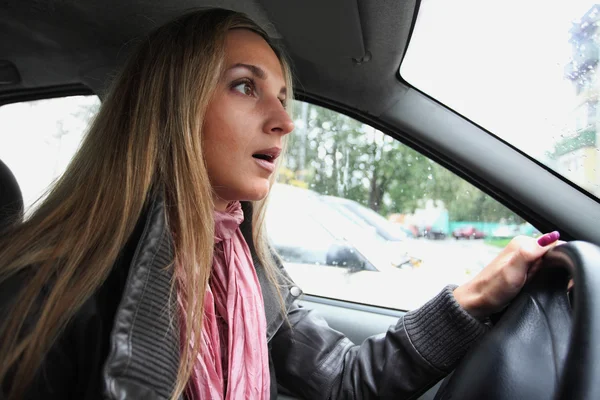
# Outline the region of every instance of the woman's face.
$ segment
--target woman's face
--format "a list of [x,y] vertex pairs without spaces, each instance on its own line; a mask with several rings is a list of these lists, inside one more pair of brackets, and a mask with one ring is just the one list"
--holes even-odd
[[217,209],[224,210],[229,202],[236,200],[260,200],[266,196],[270,188],[269,178],[275,171],[275,161],[281,151],[283,137],[294,129],[293,123],[284,107],[286,100],[286,87],[282,68],[279,60],[268,44],[257,34],[248,30],[238,29],[229,32],[226,40],[224,69],[215,92],[207,108],[203,133],[204,154],[211,183],[215,196],[215,205]]

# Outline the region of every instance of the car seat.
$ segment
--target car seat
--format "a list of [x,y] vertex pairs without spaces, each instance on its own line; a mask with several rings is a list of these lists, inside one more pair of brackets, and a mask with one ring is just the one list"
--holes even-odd
[[15,177],[9,168],[0,159],[0,232],[9,225],[22,218],[24,210],[24,206],[22,194],[18,183]]

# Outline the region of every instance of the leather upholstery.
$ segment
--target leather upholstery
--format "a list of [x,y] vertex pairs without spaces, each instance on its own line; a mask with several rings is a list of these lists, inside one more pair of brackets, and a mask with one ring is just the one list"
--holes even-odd
[[22,216],[23,212],[23,201],[22,194],[16,179],[10,169],[0,160],[0,231],[9,224]]
[[592,244],[583,242],[574,242],[562,247],[562,252],[557,253],[557,263],[564,259],[572,270],[575,284],[574,309],[574,320],[571,341],[559,392],[556,398],[562,400],[600,399],[600,361],[600,255],[600,248]]

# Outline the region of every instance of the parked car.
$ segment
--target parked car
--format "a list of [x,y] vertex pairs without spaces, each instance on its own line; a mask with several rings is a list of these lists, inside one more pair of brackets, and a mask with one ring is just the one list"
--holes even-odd
[[428,226],[424,228],[421,232],[421,236],[428,239],[433,240],[442,240],[446,238],[446,233],[442,230],[440,228]]
[[[407,254],[405,245],[396,241],[391,241],[373,226],[354,214],[339,208],[340,201],[330,196],[323,196],[313,191],[283,184],[275,184],[272,189],[267,216],[267,230],[275,248],[284,261],[299,264],[329,266],[341,268],[348,272],[389,270],[390,267],[400,268],[420,266],[421,260]],[[289,226],[297,227],[290,231]],[[297,210],[290,214],[290,209]]]
[[[322,195],[310,190],[283,184],[276,184],[272,187],[266,218],[266,229],[272,244],[282,259],[288,273],[299,286],[326,293],[335,298],[352,298],[358,301],[374,301],[380,304],[396,305],[403,304],[416,307],[424,302],[437,290],[438,282],[429,279],[429,287],[424,281],[428,275],[419,273],[422,260],[407,254],[403,242],[389,241],[377,233],[375,228],[350,212],[340,212],[338,200]],[[419,294],[411,290],[419,279]]]
[[373,227],[380,236],[389,241],[398,242],[405,240],[410,236],[401,225],[391,222],[373,210],[355,201],[339,197],[331,196],[324,196],[323,200],[335,207],[341,212],[349,216],[349,218],[356,218]]
[[482,239],[486,237],[486,235],[484,232],[477,229],[473,225],[468,225],[456,229],[452,232],[452,236],[456,239]]

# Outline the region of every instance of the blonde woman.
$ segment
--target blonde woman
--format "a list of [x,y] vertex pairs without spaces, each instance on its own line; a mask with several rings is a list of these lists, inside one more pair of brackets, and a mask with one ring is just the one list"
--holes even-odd
[[221,9],[187,14],[153,32],[140,45],[117,78],[76,157],[33,216],[3,232],[0,244],[1,319],[0,380],[6,399],[182,399],[276,399],[278,383],[299,397],[311,399],[366,399],[380,397],[409,398],[448,372],[486,329],[481,320],[510,301],[525,283],[530,268],[551,246],[552,234],[540,244],[528,238],[515,239],[478,277],[458,288],[450,286],[421,308],[407,313],[385,336],[373,337],[358,346],[326,325],[325,321],[294,303],[298,295],[263,237],[264,206],[286,137],[294,128],[286,107],[293,94],[289,67],[263,30],[245,16]]

